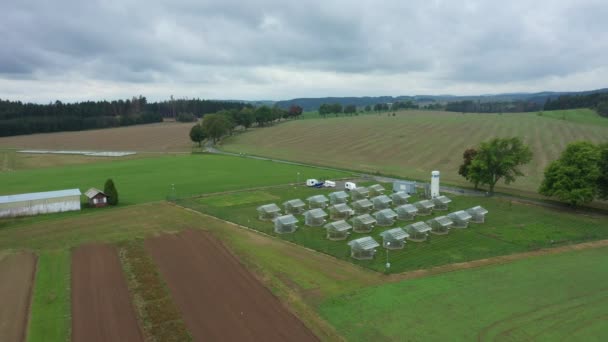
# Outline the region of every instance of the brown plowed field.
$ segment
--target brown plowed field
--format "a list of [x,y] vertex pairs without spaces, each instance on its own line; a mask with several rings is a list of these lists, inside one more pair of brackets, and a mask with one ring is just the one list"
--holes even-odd
[[31,253],[19,253],[0,258],[0,341],[25,341],[31,292],[33,285],[35,275],[36,261],[36,256]]
[[176,235],[165,235],[147,240],[146,248],[157,264],[185,321],[195,340],[204,341],[317,341],[316,337],[292,314],[217,240],[208,233],[197,231],[186,231]]
[[144,341],[131,303],[126,281],[123,274],[116,249],[110,246],[96,244],[79,247],[72,253],[72,342],[84,341],[88,342],[101,341]]

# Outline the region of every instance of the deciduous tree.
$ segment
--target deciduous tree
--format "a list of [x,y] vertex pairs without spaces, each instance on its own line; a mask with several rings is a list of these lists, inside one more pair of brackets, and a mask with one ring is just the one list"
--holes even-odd
[[108,204],[111,205],[117,205],[119,201],[119,199],[118,192],[112,179],[107,179],[104,185],[104,192],[108,197]]
[[194,142],[198,143],[199,147],[201,146],[201,142],[205,139],[205,133],[201,125],[199,124],[195,124],[191,129],[189,135],[191,140]]

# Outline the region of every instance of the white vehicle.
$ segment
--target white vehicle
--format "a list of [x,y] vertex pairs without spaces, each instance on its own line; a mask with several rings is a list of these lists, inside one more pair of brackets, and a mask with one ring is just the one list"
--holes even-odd
[[336,183],[333,181],[326,180],[324,183],[324,187],[329,187],[333,188],[336,187]]
[[345,182],[345,190],[349,191],[353,190],[357,188],[356,184],[352,182]]
[[306,184],[307,186],[311,187],[316,186],[319,182],[318,180],[314,179],[307,179]]

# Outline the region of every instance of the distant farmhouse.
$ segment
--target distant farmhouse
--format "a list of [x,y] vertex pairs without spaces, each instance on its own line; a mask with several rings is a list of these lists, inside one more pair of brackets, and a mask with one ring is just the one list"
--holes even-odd
[[77,211],[81,210],[81,193],[79,189],[69,189],[65,190],[20,194],[4,196],[0,196],[0,217],[5,217],[28,216],[49,213],[53,213],[69,211]]

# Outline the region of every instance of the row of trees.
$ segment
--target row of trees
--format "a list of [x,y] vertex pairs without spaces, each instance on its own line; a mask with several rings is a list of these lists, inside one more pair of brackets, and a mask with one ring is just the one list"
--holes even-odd
[[[544,172],[544,178],[539,190],[540,194],[550,197],[555,197],[572,205],[577,205],[591,202],[595,199],[608,199],[608,144],[597,145],[587,142],[574,142],[569,145],[559,158],[550,164]],[[519,168],[532,160],[532,154],[529,148],[518,138],[496,138],[487,142],[483,142],[476,148],[468,148],[463,154],[463,162],[458,171],[464,178],[473,183],[476,189],[481,185],[488,185],[490,195],[494,193],[494,188],[498,181],[504,180],[507,185],[515,181],[516,177],[524,175]]]
[[59,101],[49,104],[43,104],[23,103],[19,101],[0,100],[0,136],[6,136],[46,132],[69,131],[114,127],[157,122],[161,122],[164,117],[171,117],[185,121],[222,110],[238,110],[253,107],[243,103],[194,99],[185,99],[148,103],[146,97],[140,96],[128,100],[100,101],[89,101],[74,103],[63,103]]
[[542,106],[536,103],[523,101],[501,102],[485,102],[469,100],[450,102],[446,104],[445,110],[451,112],[474,113],[497,113],[520,112],[529,112],[541,110]]
[[580,95],[568,95],[560,96],[556,99],[552,100],[548,98],[544,106],[544,110],[558,110],[563,109],[586,108],[595,109],[601,116],[608,116],[608,93],[592,93],[594,94]]
[[[335,103],[331,104],[325,103],[320,106],[318,110],[319,114],[324,117],[333,114],[337,116],[341,114],[352,115],[357,113],[357,106],[353,104],[343,106],[339,103]],[[395,102],[391,104],[387,103],[378,103],[373,106],[367,104],[363,109],[363,111],[368,112],[374,111],[377,112],[390,111],[390,110],[394,111],[402,109],[416,109],[420,107],[411,101],[407,101],[405,102]]]

